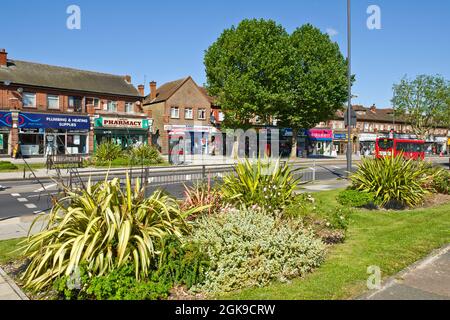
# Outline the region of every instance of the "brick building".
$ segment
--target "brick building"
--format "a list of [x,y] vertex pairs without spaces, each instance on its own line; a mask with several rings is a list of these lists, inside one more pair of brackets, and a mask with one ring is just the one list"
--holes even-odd
[[81,154],[86,155],[93,152],[98,144],[107,140],[120,144],[125,148],[135,143],[148,143],[150,138],[149,129],[150,120],[142,108],[144,89],[141,85],[137,90],[131,83],[131,77],[106,74],[9,59],[6,52],[3,48],[0,52],[0,153],[4,156],[12,154],[12,150],[19,142],[23,156],[43,156],[49,154]]
[[216,117],[212,111],[212,98],[208,96],[203,88],[198,86],[190,76],[182,79],[169,82],[157,87],[156,82],[150,82],[150,94],[144,99],[143,108],[147,114],[151,115],[154,122],[153,131],[154,136],[153,140],[153,144],[157,146],[163,154],[170,154],[174,147],[182,148],[183,155],[200,155],[209,153],[211,140],[213,136],[217,131],[215,125],[220,118],[218,113]]

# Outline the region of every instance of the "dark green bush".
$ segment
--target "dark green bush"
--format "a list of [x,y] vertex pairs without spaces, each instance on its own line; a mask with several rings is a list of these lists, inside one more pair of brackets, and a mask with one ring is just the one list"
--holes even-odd
[[138,147],[131,148],[127,153],[133,165],[147,165],[158,164],[164,162],[158,150],[153,146],[144,144]]
[[341,205],[346,206],[358,208],[368,206],[374,203],[374,195],[371,193],[367,193],[355,190],[348,189],[339,193],[337,197],[337,200]]

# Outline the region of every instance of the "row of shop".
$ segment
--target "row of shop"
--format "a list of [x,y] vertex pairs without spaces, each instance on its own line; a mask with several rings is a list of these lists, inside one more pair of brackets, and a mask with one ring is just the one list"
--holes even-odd
[[[203,154],[221,154],[231,156],[231,150],[227,150],[227,146],[225,142],[226,135],[213,127],[203,126],[187,126],[179,125],[177,126],[165,126],[164,130],[168,133],[170,155],[182,154],[185,156]],[[348,133],[326,129],[313,129],[309,130],[301,130],[298,135],[297,140],[297,157],[336,157],[339,155],[345,155],[347,151]],[[260,154],[260,139],[262,132],[268,137],[267,142],[266,149],[270,149],[270,145],[276,143],[279,147],[279,152],[281,157],[286,157],[290,155],[292,148],[292,137],[293,133],[291,129],[265,128],[260,128],[256,137],[257,141],[257,149],[253,154]],[[356,133],[352,135],[353,148],[352,153],[368,156],[375,155],[376,138],[386,136],[385,134],[363,133]],[[425,151],[427,155],[432,155],[447,154],[450,146],[450,141],[448,137],[430,137],[425,144]],[[243,148],[247,156],[252,156],[252,152],[247,144]],[[414,136],[398,134],[396,137],[406,139],[414,139]],[[275,130],[277,131],[277,135],[269,134]]]
[[[99,117],[95,117],[92,123],[90,117],[86,116],[16,112],[0,112],[0,155],[11,155],[16,144],[20,145],[20,151],[23,156],[44,156],[52,154],[79,154],[86,155],[94,151],[97,145],[107,140],[118,144],[124,148],[147,143],[149,135],[149,120],[140,118]],[[93,135],[89,133],[93,130]]]

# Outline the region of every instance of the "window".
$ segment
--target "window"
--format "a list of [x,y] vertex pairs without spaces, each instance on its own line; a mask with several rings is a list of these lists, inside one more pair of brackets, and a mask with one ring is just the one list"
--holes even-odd
[[174,118],[178,119],[179,117],[179,107],[171,107],[171,118]]
[[73,109],[74,112],[82,112],[82,99],[79,97],[70,96],[69,99],[69,109]]
[[107,106],[107,111],[110,112],[117,112],[117,102],[113,101],[108,101]]
[[36,108],[36,94],[34,93],[30,93],[24,92],[22,96],[23,98],[23,106],[25,107],[32,108]]
[[126,113],[134,113],[134,103],[128,102],[125,105],[125,109]]
[[382,150],[391,149],[393,147],[394,143],[392,139],[382,139],[384,140],[379,140],[378,144],[380,149]]
[[57,95],[47,95],[47,105],[48,109],[59,109],[59,96]]
[[193,109],[191,108],[186,108],[185,111],[185,119],[193,119]]
[[206,118],[206,109],[199,109],[198,112],[198,119],[201,120],[205,120]]
[[94,109],[99,109],[100,107],[100,100],[97,98],[86,98],[86,105],[89,106],[93,106]]

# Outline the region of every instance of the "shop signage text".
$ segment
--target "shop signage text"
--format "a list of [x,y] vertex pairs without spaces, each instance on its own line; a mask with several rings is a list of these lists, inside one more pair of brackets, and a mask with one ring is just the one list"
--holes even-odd
[[307,132],[310,139],[322,141],[332,140],[333,136],[333,132],[332,130],[324,129],[312,129]]
[[123,118],[108,118],[104,117],[106,118],[97,118],[95,121],[95,127],[116,128],[127,128],[144,129],[148,129],[149,127],[149,123],[147,119],[143,119]]
[[[20,112],[18,119],[18,128],[43,129],[47,128],[52,129],[81,130],[90,130],[90,122],[89,117],[81,116],[70,116],[60,115],[44,114],[24,113]],[[10,116],[6,116],[6,121],[11,127],[10,120],[11,114]]]

